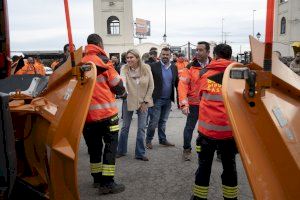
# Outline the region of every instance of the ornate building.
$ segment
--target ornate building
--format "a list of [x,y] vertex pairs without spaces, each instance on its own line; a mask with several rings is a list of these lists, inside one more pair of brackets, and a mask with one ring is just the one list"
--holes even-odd
[[274,51],[279,51],[282,55],[283,56],[294,56],[294,54],[293,50],[291,46],[294,42],[299,41],[300,41],[300,0],[276,0],[275,9],[274,32]]

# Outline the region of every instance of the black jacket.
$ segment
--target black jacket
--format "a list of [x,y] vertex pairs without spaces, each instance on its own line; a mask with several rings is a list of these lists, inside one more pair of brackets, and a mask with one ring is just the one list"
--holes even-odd
[[[195,58],[185,67],[189,69],[193,66],[196,67],[201,67],[201,66],[197,59]],[[208,57],[209,61],[209,64],[212,60],[212,58],[210,57]]]
[[145,64],[149,64],[148,65],[156,63],[157,61],[150,57],[146,62],[145,60]]
[[[162,90],[162,83],[163,85],[162,79],[162,75],[161,62],[158,62],[150,64],[152,73],[153,74],[154,84],[154,90],[152,95],[154,102],[157,98],[158,100],[161,96]],[[172,88],[171,99],[174,103],[175,101],[175,94],[174,89],[175,87],[177,91],[178,81],[179,81],[177,67],[173,64],[171,64],[171,68],[173,77],[172,82]]]

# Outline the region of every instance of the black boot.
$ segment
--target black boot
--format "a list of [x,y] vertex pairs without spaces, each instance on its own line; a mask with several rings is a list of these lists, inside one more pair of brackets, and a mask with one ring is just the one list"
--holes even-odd
[[99,183],[101,182],[94,182],[93,185],[94,188],[99,188],[101,184]]
[[192,195],[190,199],[191,200],[205,200],[207,199],[200,198],[196,196]]
[[125,186],[122,184],[118,184],[114,182],[113,182],[109,184],[101,185],[99,188],[99,195],[112,193],[113,194],[119,193],[124,191],[125,190]]
[[99,188],[101,185],[102,176],[102,172],[98,173],[92,173],[93,179],[94,179],[93,186],[95,188]]

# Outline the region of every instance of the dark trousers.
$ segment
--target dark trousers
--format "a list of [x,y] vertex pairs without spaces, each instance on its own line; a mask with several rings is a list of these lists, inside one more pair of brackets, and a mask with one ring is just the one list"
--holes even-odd
[[224,140],[217,140],[209,138],[205,136],[200,133],[197,139],[197,148],[199,165],[196,174],[195,184],[193,192],[194,192],[194,200],[202,199],[206,199],[208,192],[208,188],[210,180],[211,168],[215,151],[218,150],[221,154],[221,159],[223,167],[223,172],[221,176],[222,181],[222,185],[223,195],[224,199],[237,199],[238,191],[237,182],[237,178],[236,163],[235,158],[237,151],[235,142],[233,138]]
[[190,105],[189,108],[190,113],[188,114],[185,127],[184,130],[184,143],[183,148],[186,149],[191,149],[191,142],[193,134],[193,132],[197,123],[198,119],[199,109],[199,105]]
[[[118,135],[119,129],[118,120],[118,116],[114,116],[110,118],[102,121],[91,123],[86,123],[83,130],[84,139],[85,139],[90,157],[91,173],[94,179],[94,183],[99,183],[108,184],[114,181],[113,179],[115,170],[115,159],[118,143]],[[104,151],[102,150],[104,146]]]

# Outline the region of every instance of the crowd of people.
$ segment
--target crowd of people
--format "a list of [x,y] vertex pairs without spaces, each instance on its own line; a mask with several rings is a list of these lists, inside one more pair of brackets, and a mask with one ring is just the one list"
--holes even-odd
[[[157,129],[159,144],[168,147],[175,147],[173,143],[167,139],[166,128],[173,101],[186,117],[186,122],[183,133],[183,161],[190,161],[193,146],[191,143],[194,130],[197,124],[198,136],[194,148],[198,155],[198,168],[196,172],[193,190],[192,200],[207,199],[213,158],[216,151],[223,166],[222,178],[222,190],[224,199],[238,199],[238,189],[236,165],[236,158],[237,150],[228,117],[225,108],[222,95],[222,76],[226,68],[232,63],[232,48],[226,44],[219,44],[211,51],[209,42],[201,41],[197,43],[195,57],[189,62],[182,53],[174,53],[167,47],[162,48],[160,52],[154,47],[141,56],[137,50],[131,49],[121,54],[121,61],[113,54],[110,59],[104,49],[102,38],[97,34],[90,34],[87,39],[82,62],[94,62],[97,69],[97,78],[83,131],[83,135],[88,148],[90,159],[90,171],[93,178],[93,186],[99,190],[99,194],[118,193],[125,190],[125,186],[114,181],[116,159],[127,155],[128,137],[133,115],[137,113],[137,127],[135,153],[135,158],[142,161],[151,161],[146,152],[153,149],[152,141]],[[16,58],[15,74],[36,74],[45,75],[44,67],[39,60],[28,56],[26,62]],[[56,70],[65,63],[71,52],[68,43],[64,48],[64,55],[62,59],[52,63],[51,68]],[[289,67],[300,76],[300,52],[298,52]],[[122,99],[122,125],[120,130],[117,103],[117,98]],[[213,50],[213,58],[209,56]]]
[[294,72],[299,75],[300,75],[300,52],[295,52],[295,56],[294,58],[292,57],[283,57],[279,51],[275,51],[276,56],[280,59],[279,60],[292,70]]
[[296,74],[300,75],[300,52],[297,52],[294,59],[290,64],[290,69],[296,73]]
[[[69,44],[65,44],[63,48],[63,58],[59,59],[52,60],[51,62],[46,64],[42,62],[42,60],[37,57],[27,57],[27,59],[24,59],[24,56],[16,56],[16,55],[11,58],[12,66],[11,64],[12,71],[11,69],[11,74],[19,75],[26,74],[38,74],[44,76],[50,75],[58,68],[63,64],[64,64],[69,56],[70,52]],[[299,75],[300,75],[300,52],[296,52],[294,57],[283,57],[279,51],[273,51],[278,57],[282,63],[289,67],[292,71]],[[179,75],[186,67],[188,68],[192,63],[197,55],[195,55],[194,59],[190,62],[186,59],[184,54],[175,52],[172,54],[172,58],[171,63],[176,65]],[[159,60],[158,56],[158,52],[156,47],[152,47],[149,52],[142,54],[141,60],[143,63],[150,64],[158,61]],[[121,54],[121,62],[117,55],[111,55],[110,59],[116,71],[120,74],[121,67],[126,64],[126,51]],[[75,49],[75,45],[73,48]]]
[[[50,75],[61,66],[65,63],[70,54],[70,51],[69,44],[65,44],[63,48],[63,55],[61,59],[56,59],[50,62],[49,66],[45,65],[42,61],[38,56],[36,57],[30,56],[25,59],[23,55],[19,56],[16,55],[12,57],[11,62],[12,62],[11,69],[11,74],[14,75],[19,75],[28,74],[35,75],[48,76]],[[75,46],[72,47],[75,49]]]
[[[90,157],[91,174],[93,178],[94,187],[98,188],[99,194],[118,193],[125,190],[125,185],[114,182],[115,166],[115,159],[127,155],[128,136],[133,114],[137,113],[137,127],[135,153],[135,158],[142,161],[148,161],[152,159],[147,156],[146,150],[150,151],[153,147],[152,141],[157,128],[159,144],[168,147],[176,146],[167,139],[166,125],[171,109],[172,102],[176,103],[178,107],[187,118],[183,135],[184,139],[183,150],[183,159],[189,162],[192,148],[191,140],[194,129],[198,121],[198,138],[195,148],[198,154],[199,164],[196,174],[193,192],[191,199],[207,199],[211,168],[214,152],[218,149],[224,169],[222,176],[222,185],[224,199],[237,199],[238,194],[237,177],[235,158],[237,151],[221,94],[222,82],[215,77],[222,74],[231,63],[232,48],[226,44],[219,44],[213,49],[214,58],[209,57],[210,53],[210,44],[204,41],[197,43],[196,56],[189,64],[182,53],[174,54],[173,59],[171,50],[167,47],[162,48],[160,52],[155,48],[151,48],[149,52],[141,56],[137,50],[131,49],[122,55],[122,65],[113,56],[110,60],[104,50],[102,38],[96,34],[91,34],[87,39],[87,44],[82,61],[86,62],[93,61],[97,67],[97,79],[83,132]],[[119,120],[116,100],[116,96],[122,99],[122,127],[119,131]]]

